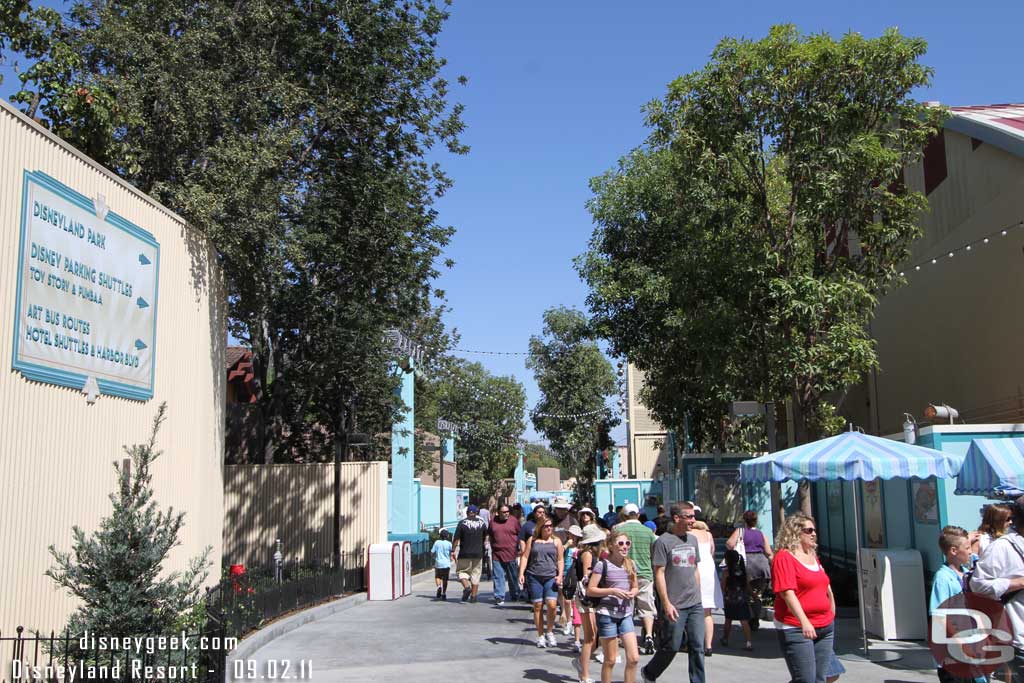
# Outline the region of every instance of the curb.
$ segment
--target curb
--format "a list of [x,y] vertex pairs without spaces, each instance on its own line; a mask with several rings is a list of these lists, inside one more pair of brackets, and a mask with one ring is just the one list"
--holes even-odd
[[238,660],[252,657],[258,650],[272,641],[306,624],[320,620],[368,601],[366,591],[357,594],[335,600],[329,603],[307,609],[258,630],[242,640],[226,659],[225,674],[225,680],[232,680],[233,662]]

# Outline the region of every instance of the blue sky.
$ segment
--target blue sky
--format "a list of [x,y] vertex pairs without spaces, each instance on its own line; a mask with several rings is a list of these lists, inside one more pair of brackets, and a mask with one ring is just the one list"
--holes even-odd
[[[530,335],[540,333],[542,312],[552,305],[585,306],[586,291],[572,267],[572,259],[584,250],[593,228],[586,206],[589,178],[615,166],[617,159],[644,140],[641,106],[664,92],[672,78],[702,68],[717,41],[725,36],[762,37],[773,23],[793,23],[806,32],[826,31],[836,35],[854,30],[872,38],[893,25],[906,35],[925,37],[930,46],[924,62],[935,68],[934,84],[919,97],[953,105],[1024,101],[1024,83],[1018,46],[1020,26],[1024,26],[1024,3],[999,3],[1003,7],[931,2],[736,2],[732,3],[575,1],[569,2],[495,2],[456,0],[439,48],[451,65],[450,74],[467,74],[470,84],[454,93],[466,106],[468,156],[443,160],[456,185],[440,204],[441,219],[459,229],[447,251],[457,265],[440,279],[453,310],[447,321],[461,332],[463,349],[525,351]],[[531,406],[540,396],[521,358],[466,355],[499,374],[514,374],[525,383]],[[614,433],[624,441],[623,426]]]
[[[453,86],[453,97],[466,105],[464,141],[473,149],[466,157],[439,156],[456,185],[438,205],[442,222],[458,228],[447,253],[457,264],[439,280],[453,309],[446,322],[461,332],[463,349],[524,352],[530,335],[540,333],[542,311],[557,304],[584,308],[586,291],[572,267],[572,258],[584,251],[593,228],[586,207],[589,178],[613,167],[617,159],[644,140],[641,105],[663,94],[669,80],[703,66],[716,42],[724,36],[762,37],[773,23],[794,22],[802,31],[838,34],[853,30],[873,38],[890,26],[929,42],[925,63],[935,68],[934,86],[918,96],[952,105],[1024,101],[1019,42],[1024,19],[1024,3],[966,4],[906,0],[882,2],[742,2],[724,3],[588,0],[538,1],[456,0],[438,49],[449,61],[450,81],[461,73],[469,77],[468,87]],[[522,356],[465,355],[498,374],[513,374],[525,383],[531,407],[540,397]],[[4,68],[0,95],[9,95],[15,80],[12,69]],[[624,439],[622,426],[614,434]]]

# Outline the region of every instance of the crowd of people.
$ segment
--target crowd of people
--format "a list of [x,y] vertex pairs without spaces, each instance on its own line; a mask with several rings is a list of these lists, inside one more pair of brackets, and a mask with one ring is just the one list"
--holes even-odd
[[[728,551],[720,569],[715,562],[715,539],[706,523],[698,518],[699,507],[686,501],[658,511],[651,520],[634,504],[612,507],[602,516],[587,507],[573,508],[567,500],[555,499],[550,509],[542,504],[497,506],[484,522],[484,512],[472,504],[450,540],[446,531],[434,546],[436,599],[445,601],[452,567],[462,587],[462,602],[476,603],[481,575],[489,565],[493,580],[495,605],[521,601],[531,603],[537,648],[556,647],[560,632],[577,654],[573,661],[580,683],[609,682],[616,664],[625,663],[625,682],[659,680],[679,652],[686,653],[690,682],[705,681],[705,658],[712,656],[714,643],[713,610],[724,610],[728,622],[719,644],[727,648],[732,621],[739,622],[745,634],[744,648],[752,649],[751,630],[757,628],[761,598],[770,576],[771,546],[757,528],[757,513],[747,512],[744,527],[727,540]],[[641,669],[640,654],[653,655]]]
[[[573,509],[567,501],[555,500],[551,510],[540,503],[525,511],[520,505],[498,505],[487,524],[473,505],[449,542],[444,536],[434,546],[438,599],[446,599],[450,567],[455,566],[464,602],[475,602],[485,558],[490,558],[495,604],[521,600],[532,605],[537,648],[556,647],[560,630],[576,653],[572,663],[580,683],[610,683],[616,663],[625,663],[625,683],[658,681],[680,652],[686,654],[690,683],[705,682],[705,661],[715,650],[713,611],[724,612],[725,622],[718,644],[728,648],[735,623],[741,627],[744,650],[753,650],[753,632],[759,628],[765,597],[774,595],[774,632],[793,683],[832,683],[844,670],[833,650],[836,601],[828,574],[819,559],[816,521],[802,514],[788,514],[773,545],[759,528],[757,512],[748,510],[726,540],[724,558],[716,564],[715,538],[692,502],[678,502],[649,521],[636,505],[628,504],[599,516],[588,507]],[[1015,529],[1024,529],[1024,496],[1014,504],[986,506],[979,530],[970,533],[959,527],[944,527],[937,542],[946,562],[935,574],[930,601],[931,612],[965,589],[1002,600],[1014,630],[1015,659],[1007,680],[1024,683],[1018,671],[1024,663],[1024,541]],[[985,683],[985,676],[960,677],[938,663],[938,679],[944,683]],[[640,654],[653,655],[641,667]]]

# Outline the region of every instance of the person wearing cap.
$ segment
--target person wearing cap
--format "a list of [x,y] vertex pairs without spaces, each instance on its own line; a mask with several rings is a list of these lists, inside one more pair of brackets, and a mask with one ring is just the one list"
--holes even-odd
[[476,603],[483,563],[484,551],[484,544],[487,526],[478,516],[478,506],[470,504],[467,509],[467,517],[459,522],[453,539],[452,560],[457,560],[457,575],[463,587],[462,601]]
[[554,533],[565,546],[569,538],[568,531],[573,526],[578,526],[578,520],[570,513],[571,505],[565,498],[556,498],[553,504],[554,516]]
[[638,591],[635,599],[634,614],[643,621],[643,636],[641,642],[644,653],[653,654],[655,646],[653,635],[654,621],[656,613],[654,595],[654,578],[651,558],[652,548],[657,538],[653,531],[639,520],[640,509],[635,503],[627,503],[622,510],[625,520],[613,528],[612,537],[619,534],[625,534],[630,542],[628,556],[635,567],[638,581]]
[[500,504],[497,509],[494,517],[488,527],[487,536],[490,542],[493,561],[494,603],[499,606],[505,603],[506,593],[512,602],[519,600],[518,579],[519,534],[521,529],[519,520],[510,515],[511,509],[507,504]]
[[700,550],[696,537],[689,533],[695,518],[692,504],[684,502],[672,505],[669,512],[674,524],[654,543],[652,561],[654,568],[656,589],[660,599],[664,625],[659,631],[659,642],[655,656],[640,670],[642,683],[653,683],[662,675],[685,644],[689,644],[688,651],[690,683],[706,683],[703,645],[704,639],[704,617],[699,570]]

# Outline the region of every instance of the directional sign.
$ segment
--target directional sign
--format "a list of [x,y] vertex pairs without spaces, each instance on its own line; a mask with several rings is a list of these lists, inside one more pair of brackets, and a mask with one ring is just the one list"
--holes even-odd
[[96,387],[101,394],[143,400],[153,397],[159,245],[152,235],[118,215],[101,194],[92,200],[42,172],[25,172],[16,308],[14,368],[29,379],[82,389],[94,399]]

